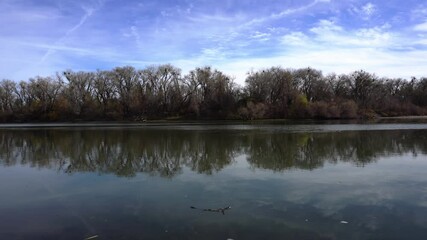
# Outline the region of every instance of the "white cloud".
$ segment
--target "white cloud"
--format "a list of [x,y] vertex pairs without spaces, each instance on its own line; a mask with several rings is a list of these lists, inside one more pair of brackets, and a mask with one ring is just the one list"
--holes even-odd
[[216,47],[218,48],[206,48],[202,49],[200,58],[202,58],[206,60],[216,60],[223,59],[227,56],[226,55],[221,47]]
[[305,46],[309,45],[307,44],[309,40],[308,36],[301,32],[291,32],[293,33],[286,34],[286,35],[282,37],[281,41],[283,45],[298,46]]
[[377,6],[370,2],[369,2],[364,5],[360,7],[357,7],[353,6],[350,10],[352,13],[356,15],[361,17],[364,20],[369,20],[373,15],[377,13]]
[[411,76],[420,77],[426,73],[424,69],[427,64],[427,59],[423,56],[427,55],[427,50],[420,50],[411,46],[415,41],[412,39],[407,39],[391,31],[388,25],[350,30],[344,28],[329,20],[321,20],[309,33],[305,34],[298,31],[289,33],[280,38],[283,45],[283,49],[274,56],[237,58],[232,61],[219,63],[215,66],[221,70],[236,77],[238,83],[243,84],[246,77],[246,72],[252,69],[257,70],[274,66],[280,65],[286,68],[301,68],[309,66],[319,69],[325,72],[346,73],[361,69],[375,73],[380,76],[391,77],[400,77],[409,79]]
[[270,40],[271,34],[269,33],[261,32],[257,31],[251,35],[250,38],[253,39],[260,41],[266,41]]
[[251,26],[255,24],[261,24],[261,23],[273,20],[282,18],[289,15],[301,12],[303,12],[319,4],[329,3],[332,0],[314,0],[314,1],[306,5],[301,6],[296,8],[288,8],[279,12],[270,14],[269,16],[259,17],[261,18],[255,18],[243,25],[245,27]]
[[268,37],[272,34],[267,33],[263,33],[261,32],[257,31],[250,37],[253,38],[263,38]]
[[413,9],[409,15],[412,20],[417,20],[421,18],[423,18],[427,16],[427,6],[421,5],[419,5]]
[[135,25],[133,25],[123,33],[124,38],[125,37],[128,37],[133,38],[135,42],[135,46],[139,49],[141,49],[143,46],[141,36],[138,29]]
[[368,3],[362,7],[362,9],[363,13],[367,16],[369,16],[373,15],[376,11],[376,7],[375,5],[371,3]]
[[427,34],[426,36],[422,38],[422,39],[415,42],[416,44],[427,45]]
[[229,15],[218,13],[213,14],[201,13],[202,14],[192,15],[191,15],[186,18],[192,21],[192,22],[201,23],[210,23],[210,24],[214,23],[218,24],[219,23],[223,24],[224,23],[232,23],[241,22],[245,20],[243,16],[239,15]]
[[[327,72],[345,73],[362,68],[383,75],[408,77],[412,75],[419,76],[426,71],[422,69],[427,65],[424,55],[427,51],[416,49],[426,45],[427,22],[421,23],[424,17],[417,18],[420,24],[411,26],[411,30],[416,30],[415,34],[398,34],[386,25],[373,27],[374,21],[369,23],[354,19],[365,27],[356,29],[345,27],[340,24],[341,17],[347,16],[348,12],[341,12],[328,19],[318,20],[317,25],[310,22],[319,17],[318,12],[323,16],[345,6],[336,1],[329,5],[330,0],[308,0],[306,4],[291,8],[280,8],[272,13],[268,7],[254,11],[204,10],[202,6],[186,6],[173,10],[157,6],[154,2],[144,4],[144,11],[152,11],[157,18],[153,19],[142,14],[135,17],[129,13],[129,18],[122,22],[115,9],[107,8],[115,5],[110,2],[104,6],[106,11],[99,11],[100,4],[84,7],[69,2],[59,9],[54,5],[47,7],[26,8],[21,5],[7,4],[0,1],[0,22],[4,23],[0,32],[0,51],[4,57],[0,65],[2,69],[9,69],[0,77],[10,77],[14,79],[41,74],[49,75],[59,70],[84,67],[105,68],[109,66],[106,62],[119,65],[130,64],[140,67],[152,64],[172,63],[186,71],[199,66],[210,65],[228,74],[235,76],[240,84],[244,82],[246,71],[280,65],[295,68],[311,66]],[[370,3],[353,8],[352,13],[362,18],[372,18],[383,8]],[[72,15],[63,15],[69,5],[72,9]],[[165,10],[164,15],[173,15],[167,18],[161,16],[161,10]],[[110,25],[106,25],[106,20],[114,22]],[[143,11],[133,6],[134,11]],[[292,15],[292,19],[282,19]],[[23,16],[28,18],[18,22]]]
[[414,26],[414,30],[417,31],[427,31],[427,21],[423,22],[425,23],[418,24]]
[[331,45],[344,46],[349,48],[360,47],[372,47],[385,48],[393,46],[397,41],[392,37],[394,37],[392,33],[387,31],[389,27],[387,24],[382,26],[369,28],[363,28],[347,31],[349,30],[345,30],[334,22],[329,20],[320,20],[316,27],[310,28],[310,32],[314,34],[313,40]]
[[51,49],[51,50],[67,52],[71,52],[75,54],[84,55],[89,55],[94,54],[94,52],[88,49],[80,48],[76,47],[72,47],[63,45],[53,45],[34,43],[23,42],[21,43],[16,43],[25,46],[30,47],[47,50]]
[[329,20],[324,19],[320,20],[316,27],[311,28],[310,31],[314,33],[319,35],[323,35],[327,33],[338,32],[342,31],[342,27],[341,27],[334,23],[336,22]]
[[351,43],[356,46],[385,47],[385,48],[389,47],[393,44],[393,38],[392,33],[384,31],[383,30],[383,29],[379,27],[375,27],[373,28],[365,28],[355,31],[355,38],[353,41],[349,41],[349,43]]

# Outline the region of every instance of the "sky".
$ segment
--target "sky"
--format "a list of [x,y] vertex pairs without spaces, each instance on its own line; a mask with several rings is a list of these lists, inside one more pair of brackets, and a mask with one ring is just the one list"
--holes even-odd
[[169,63],[182,69],[183,74],[197,67],[211,66],[235,78],[236,83],[243,84],[248,72],[276,66],[287,68],[301,68],[310,67],[322,70],[323,74],[333,73],[342,74],[362,69],[381,77],[404,78],[427,76],[427,2],[419,0],[384,0],[380,1],[350,0],[164,0],[0,0],[0,79],[25,80],[37,76],[49,76],[64,70],[87,71],[105,70],[123,66],[133,66],[139,69],[149,66]]

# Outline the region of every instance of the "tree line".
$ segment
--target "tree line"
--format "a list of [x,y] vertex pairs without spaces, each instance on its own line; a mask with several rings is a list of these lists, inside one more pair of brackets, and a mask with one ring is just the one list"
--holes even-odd
[[109,70],[90,72],[68,70],[49,77],[35,77],[25,81],[17,82],[5,79],[0,82],[0,122],[64,121],[128,120],[135,121],[150,119],[243,119],[247,120],[273,118],[308,118],[331,119],[385,116],[422,115],[427,114],[427,78],[413,78],[409,80],[400,78],[382,78],[362,70],[340,75],[334,73],[323,75],[322,71],[312,68],[290,69],[275,67],[257,71],[248,72],[244,87],[234,83],[233,78],[218,70],[210,67],[200,67],[183,74],[180,69],[169,64],[136,69],[130,66],[119,67]]

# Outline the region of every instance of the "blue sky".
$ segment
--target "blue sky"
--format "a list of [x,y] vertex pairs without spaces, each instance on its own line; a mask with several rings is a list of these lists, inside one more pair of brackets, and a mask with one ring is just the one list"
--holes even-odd
[[171,63],[186,72],[197,67],[209,65],[235,77],[237,83],[243,83],[247,72],[273,66],[294,68],[311,67],[319,69],[326,73],[348,73],[355,70],[363,69],[381,76],[405,78],[427,76],[427,2],[418,0],[390,0],[384,1],[346,0],[211,0],[179,0],[175,1],[157,0],[126,1],[104,0],[0,0],[0,79],[25,80],[36,75],[47,76],[66,69],[90,71],[128,65],[140,68],[155,64]]

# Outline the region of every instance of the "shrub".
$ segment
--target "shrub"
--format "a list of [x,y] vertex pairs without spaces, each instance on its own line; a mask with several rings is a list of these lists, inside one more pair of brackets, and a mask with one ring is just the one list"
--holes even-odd
[[352,100],[348,100],[339,104],[340,116],[342,118],[357,118],[357,114],[358,108],[357,104]]

